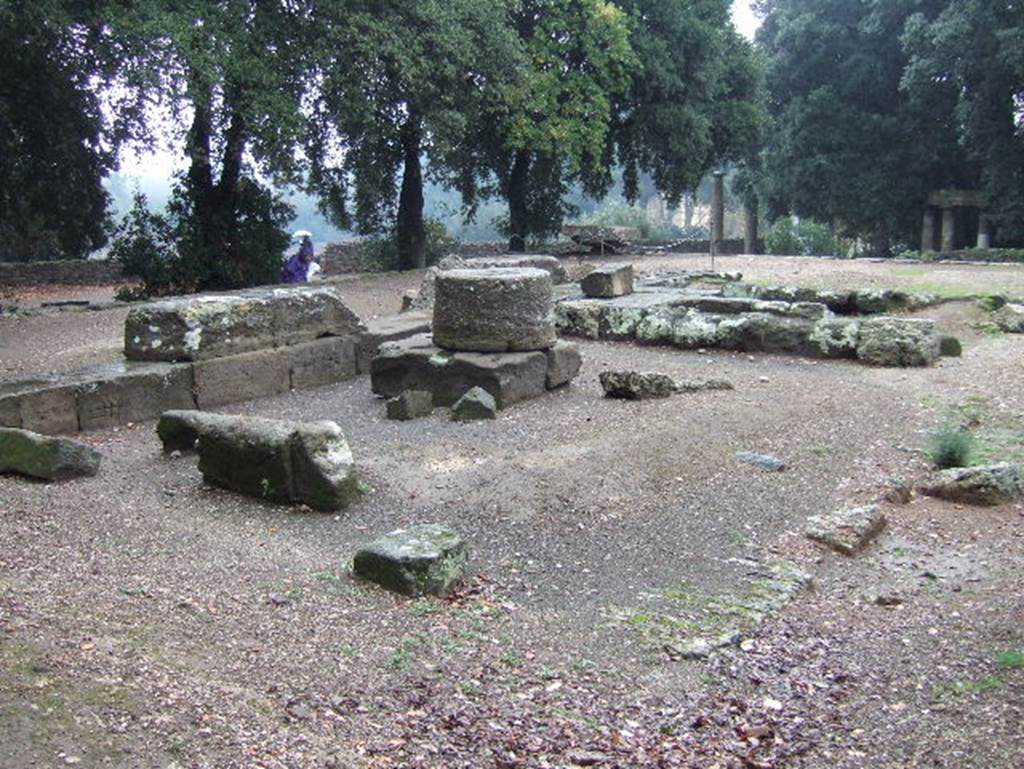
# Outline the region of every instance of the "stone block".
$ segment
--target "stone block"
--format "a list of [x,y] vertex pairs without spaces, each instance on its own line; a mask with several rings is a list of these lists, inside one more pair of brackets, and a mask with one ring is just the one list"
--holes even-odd
[[372,360],[383,343],[410,338],[420,334],[429,333],[431,325],[431,314],[427,312],[407,312],[402,315],[371,320],[367,322],[365,331],[358,336],[358,370],[361,375],[370,373]]
[[634,290],[634,273],[632,264],[623,264],[619,265],[601,265],[585,276],[581,282],[581,288],[585,296],[593,298],[612,298],[631,294]]
[[939,472],[919,486],[919,492],[925,495],[973,505],[990,506],[1017,501],[1024,498],[1024,465],[1004,463],[994,465],[951,469]]
[[269,350],[200,361],[194,364],[196,403],[201,410],[226,404],[275,395],[289,391],[291,382],[289,352],[285,350]]
[[939,356],[940,344],[934,321],[891,317],[879,317],[865,320],[861,323],[857,353],[858,359],[873,365],[892,367],[921,367],[931,365]]
[[21,426],[24,430],[50,435],[78,432],[79,428],[77,411],[76,386],[72,384],[55,384],[25,391],[17,396],[19,405]]
[[659,373],[628,371],[604,371],[598,376],[606,397],[630,400],[642,400],[664,398],[671,396],[676,390],[675,381],[670,377]]
[[464,541],[458,533],[437,524],[422,524],[394,531],[366,545],[355,554],[353,561],[353,571],[356,576],[376,583],[392,591],[412,597],[427,595],[444,595],[450,592],[462,578],[468,554]]
[[199,361],[307,342],[327,336],[347,336],[363,330],[360,321],[345,305],[336,289],[330,286],[300,286],[250,289],[246,291],[176,298],[146,304],[130,310],[125,323],[125,355],[131,360],[162,361]]
[[545,386],[550,390],[567,384],[577,376],[582,366],[582,356],[577,344],[560,340],[553,347],[546,351],[547,359],[547,372]]
[[357,357],[357,339],[354,335],[346,337],[329,337],[284,348],[287,354],[291,388],[297,390],[324,386],[354,378],[358,374]]
[[21,419],[20,402],[17,396],[13,395],[0,395],[0,427],[21,428]]
[[189,409],[195,406],[193,392],[194,384],[191,364],[121,364],[98,370],[95,379],[78,385],[77,392],[78,426],[81,431],[96,430],[155,418],[165,411],[173,409]]
[[741,451],[734,454],[737,460],[745,463],[754,465],[770,472],[783,472],[786,468],[786,463],[782,460],[774,456],[745,451]]
[[941,357],[961,357],[963,352],[962,345],[958,338],[950,335],[941,335],[939,341],[939,351]]
[[11,428],[0,428],[0,473],[14,473],[48,481],[55,481],[94,476],[98,473],[102,455],[90,446],[68,438],[44,436],[30,431]]
[[494,420],[497,414],[497,406],[493,397],[485,390],[479,387],[474,387],[463,395],[451,408],[451,420],[456,421],[463,421]]
[[448,350],[480,352],[515,352],[549,349],[556,342],[551,276],[546,271],[535,269],[494,269],[479,270],[451,270],[438,273],[435,283],[436,294],[432,327],[434,344]]
[[828,515],[814,516],[808,519],[805,533],[808,538],[822,543],[845,555],[852,556],[864,549],[885,527],[887,522],[883,513],[874,505],[837,511]]
[[407,390],[393,398],[389,399],[386,403],[386,417],[391,420],[406,421],[430,416],[433,410],[433,396],[431,392],[423,390]]
[[520,401],[540,396],[546,392],[548,361],[546,351],[490,354],[446,351],[433,345],[428,334],[385,344],[373,360],[371,370],[371,385],[373,393],[388,398],[394,397],[406,390],[425,390],[432,393],[435,406],[451,406],[466,392],[474,387],[481,387],[493,396],[500,410]]

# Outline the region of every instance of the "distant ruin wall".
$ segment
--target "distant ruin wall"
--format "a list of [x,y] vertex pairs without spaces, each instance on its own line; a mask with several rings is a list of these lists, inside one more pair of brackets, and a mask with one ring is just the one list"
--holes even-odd
[[13,287],[57,284],[70,285],[103,285],[116,283],[124,279],[121,264],[112,260],[94,261],[80,260],[61,260],[57,261],[15,262],[0,262],[0,286]]

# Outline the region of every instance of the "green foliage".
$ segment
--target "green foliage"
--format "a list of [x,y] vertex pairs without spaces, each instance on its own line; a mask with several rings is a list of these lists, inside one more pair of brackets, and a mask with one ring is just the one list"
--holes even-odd
[[774,222],[765,237],[766,250],[772,255],[805,255],[816,256],[841,254],[842,248],[829,225],[811,220],[795,220],[791,217],[783,217]]
[[933,465],[939,468],[945,468],[966,467],[970,462],[974,441],[972,434],[958,424],[946,422],[931,434],[928,456]]
[[[362,241],[360,248],[365,261],[371,271],[384,272],[405,269],[405,263],[399,251],[397,234],[393,232],[385,237],[368,238]],[[450,236],[444,224],[438,220],[429,218],[425,222],[426,245],[425,250],[426,262],[425,266],[431,266],[450,254],[457,248],[459,242]]]
[[999,654],[997,658],[997,663],[1000,668],[1007,669],[1024,669],[1024,651],[1014,650],[1010,650]]
[[581,223],[594,225],[636,227],[640,232],[643,240],[654,241],[679,239],[685,236],[682,229],[674,225],[655,221],[645,209],[625,204],[610,204],[602,207],[581,219]]

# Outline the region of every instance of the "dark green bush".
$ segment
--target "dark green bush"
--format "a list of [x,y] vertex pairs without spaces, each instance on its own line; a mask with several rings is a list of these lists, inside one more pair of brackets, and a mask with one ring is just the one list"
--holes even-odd
[[830,225],[812,220],[796,220],[791,217],[783,217],[774,222],[765,237],[766,250],[772,255],[805,255],[809,256],[840,255],[842,250],[841,245]]
[[967,466],[970,461],[974,446],[974,439],[972,434],[959,425],[951,422],[943,424],[932,433],[928,453],[930,461],[938,468],[950,468]]
[[[399,255],[397,237],[395,231],[386,235],[363,240],[360,247],[364,263],[369,271],[380,272],[396,271],[404,268]],[[439,219],[428,218],[424,221],[426,234],[426,266],[432,266],[451,253],[458,247],[458,241],[451,237],[443,223]]]

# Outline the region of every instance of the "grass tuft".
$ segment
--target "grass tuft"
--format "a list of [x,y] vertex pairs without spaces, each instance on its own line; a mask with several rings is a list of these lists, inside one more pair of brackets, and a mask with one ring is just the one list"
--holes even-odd
[[932,433],[928,454],[930,461],[938,468],[945,468],[964,467],[969,464],[974,445],[974,439],[971,433],[954,423],[948,422],[942,425]]

